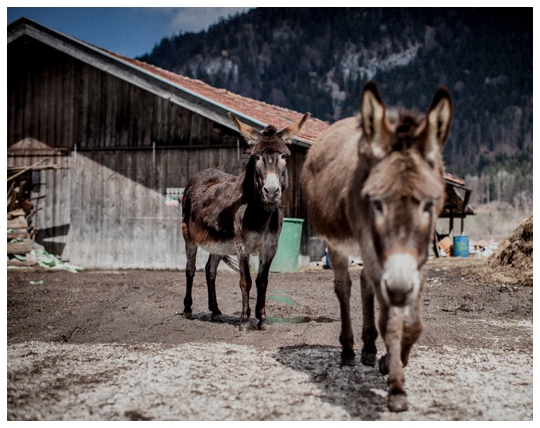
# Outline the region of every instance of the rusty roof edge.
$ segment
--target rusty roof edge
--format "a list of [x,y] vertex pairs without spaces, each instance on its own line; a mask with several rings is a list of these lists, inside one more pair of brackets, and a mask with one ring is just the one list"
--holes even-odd
[[[36,37],[35,35],[28,31],[27,27],[44,34],[48,32],[54,34],[59,40],[66,39],[75,44],[83,46],[94,53],[119,63],[142,74],[166,84],[216,107],[224,111],[223,117],[225,120],[221,124],[234,130],[239,131],[228,118],[227,112],[231,112],[240,118],[264,128],[269,125],[244,113],[229,107],[174,82],[149,71],[132,63],[132,58],[128,61],[121,58],[124,55],[115,55],[110,53],[106,50],[93,45],[87,42],[45,26],[27,18],[21,18],[8,26],[8,43],[16,39],[25,34]],[[311,146],[310,142],[294,136],[293,141],[296,145],[307,148]],[[43,42],[45,40],[37,39]],[[210,119],[215,120],[212,116]],[[93,64],[94,68],[97,65]]]
[[[263,122],[237,110],[231,108],[225,105],[203,95],[195,91],[189,89],[164,77],[160,76],[134,64],[130,61],[143,61],[130,59],[126,60],[99,48],[95,48],[102,52],[109,57],[121,62],[126,65],[135,68],[140,72],[174,87],[217,107],[227,112],[231,112],[236,116],[254,124],[258,125],[264,128],[271,124]],[[311,146],[310,142],[294,136],[293,140],[296,144],[307,148]],[[234,130],[239,130],[229,121],[225,125]],[[168,73],[176,73],[164,69],[162,70]],[[247,99],[248,98],[241,95],[235,94],[236,95]],[[150,66],[155,67],[153,64],[144,63]],[[177,75],[184,78],[186,76]],[[223,116],[228,119],[227,115]]]

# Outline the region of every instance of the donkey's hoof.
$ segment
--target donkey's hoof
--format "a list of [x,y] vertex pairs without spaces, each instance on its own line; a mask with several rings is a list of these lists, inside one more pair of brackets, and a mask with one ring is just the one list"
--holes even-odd
[[393,394],[389,394],[387,401],[388,409],[392,412],[397,412],[406,411],[408,407],[406,393],[402,392],[402,393]]
[[341,367],[348,366],[355,366],[355,359],[353,358],[342,358],[341,361]]
[[371,366],[375,366],[377,360],[376,357],[377,353],[369,353],[363,350],[362,349],[361,357],[361,361],[363,365]]
[[241,322],[239,326],[239,331],[247,331],[251,330],[251,323],[249,322]]
[[258,328],[260,331],[264,331],[268,329],[269,325],[268,321],[264,320],[265,321],[260,321],[258,324]]
[[387,359],[387,355],[384,355],[379,361],[379,370],[381,374],[386,375],[388,374],[388,368]]
[[189,319],[189,320],[193,319],[192,314],[192,312],[191,311],[187,312],[189,311],[184,311],[182,314],[183,318],[185,319]]
[[222,318],[222,314],[220,313],[214,313],[211,315],[211,319],[212,321],[221,322]]

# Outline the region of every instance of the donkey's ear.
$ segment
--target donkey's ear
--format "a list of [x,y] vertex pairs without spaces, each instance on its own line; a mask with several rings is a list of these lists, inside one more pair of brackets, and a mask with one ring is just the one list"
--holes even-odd
[[426,135],[425,144],[423,152],[425,158],[430,162],[434,163],[437,157],[444,147],[446,140],[448,136],[451,122],[452,112],[452,105],[449,92],[446,88],[441,86],[437,90],[428,111],[426,118]]
[[385,117],[385,107],[377,86],[372,79],[365,84],[362,96],[360,111],[361,111],[361,124],[363,133],[372,148],[373,155],[377,158],[382,158],[387,152],[388,147],[387,143],[389,132]]
[[301,120],[297,123],[285,128],[276,135],[281,138],[286,144],[290,144],[292,141],[292,139],[300,130],[310,116],[310,112],[305,113]]
[[230,112],[228,114],[233,123],[235,124],[238,130],[246,140],[249,145],[253,145],[257,142],[260,137],[260,133],[252,127],[241,122],[236,118],[237,117]]

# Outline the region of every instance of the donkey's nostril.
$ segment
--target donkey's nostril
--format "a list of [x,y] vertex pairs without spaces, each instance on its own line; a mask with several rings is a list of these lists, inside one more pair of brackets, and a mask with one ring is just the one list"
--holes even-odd
[[407,295],[406,293],[399,292],[391,290],[388,290],[388,296],[390,301],[392,305],[397,306],[402,306],[404,305],[406,301]]
[[274,198],[278,196],[280,191],[279,187],[271,188],[269,188],[265,186],[264,188],[263,186],[263,191],[265,195],[265,196],[269,197]]

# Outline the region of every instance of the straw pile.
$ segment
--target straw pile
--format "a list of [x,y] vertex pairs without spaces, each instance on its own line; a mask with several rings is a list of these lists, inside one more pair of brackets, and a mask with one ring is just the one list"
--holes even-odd
[[496,252],[486,260],[481,263],[466,267],[462,270],[462,274],[468,276],[472,279],[481,283],[502,284],[500,291],[510,291],[508,285],[517,286],[533,286],[533,220],[532,215],[515,229],[513,233],[500,244]]
[[533,266],[533,215],[523,222],[516,228],[512,234],[501,243],[496,253],[490,258],[489,262],[492,267],[503,267],[510,266],[514,268],[526,270],[532,270]]

